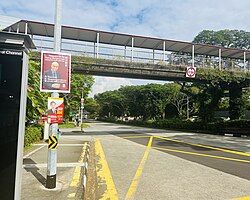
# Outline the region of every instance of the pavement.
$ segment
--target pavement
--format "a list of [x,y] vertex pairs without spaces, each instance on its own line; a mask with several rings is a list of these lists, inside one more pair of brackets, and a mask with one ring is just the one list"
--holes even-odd
[[[97,157],[96,164],[98,186],[97,191],[97,199],[109,199],[113,200],[120,199],[152,200],[183,199],[187,200],[218,199],[250,199],[250,156],[249,151],[250,139],[201,134],[136,127],[100,122],[91,122],[89,128],[84,129],[84,134],[77,129],[62,129],[63,135],[59,142],[58,153],[58,181],[60,188],[55,191],[46,191],[43,186],[46,175],[46,166],[45,168],[47,147],[42,144],[37,144],[30,150],[31,154],[27,152],[24,162],[22,193],[22,199],[69,199],[69,194],[72,194],[76,188],[71,188],[70,183],[74,175],[74,169],[81,152],[81,146],[83,142],[94,138]],[[33,168],[29,164],[33,164]]]
[[[23,161],[22,184],[22,190],[21,199],[26,200],[36,200],[73,199],[80,199],[79,197],[81,192],[78,187],[72,187],[71,184],[74,178],[75,174],[75,170],[77,166],[81,166],[84,165],[78,161],[83,150],[83,147],[87,140],[87,138],[78,137],[70,136],[64,136],[59,140],[59,144],[57,150],[57,186],[55,189],[49,190],[45,188],[45,184],[47,175],[47,162],[48,144],[42,142],[34,145],[29,151],[25,152]],[[75,131],[79,131],[81,128],[77,128],[73,130],[65,130],[70,132]],[[80,182],[80,180],[77,181]]]

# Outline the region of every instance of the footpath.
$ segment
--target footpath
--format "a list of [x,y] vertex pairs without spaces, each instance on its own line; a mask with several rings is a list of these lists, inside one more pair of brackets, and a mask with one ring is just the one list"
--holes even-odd
[[[85,151],[87,142],[90,140],[90,137],[81,137],[80,128],[75,128],[73,129],[61,130],[66,133],[59,140],[59,144],[57,150],[57,186],[55,189],[49,190],[44,187],[45,185],[47,173],[47,162],[48,144],[44,142],[34,144],[30,150],[24,154],[23,160],[22,183],[22,190],[21,199],[26,200],[44,200],[81,199],[83,192],[83,187],[81,177],[80,175],[81,171],[80,169],[84,166],[83,159],[82,159],[86,151]],[[74,133],[78,132],[77,138]]]

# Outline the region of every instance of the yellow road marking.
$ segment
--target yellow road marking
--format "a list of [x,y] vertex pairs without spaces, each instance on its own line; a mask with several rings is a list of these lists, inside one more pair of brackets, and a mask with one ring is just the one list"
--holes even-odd
[[246,196],[248,197],[239,197],[231,200],[250,200],[250,196]]
[[125,139],[136,138],[148,138],[153,136],[148,136],[144,135],[140,136],[139,135],[137,136],[129,136],[121,137]]
[[[70,187],[78,187],[80,181],[81,171],[81,166],[76,166],[74,172],[72,180],[70,184]],[[84,158],[85,151],[87,147],[87,145],[85,144],[82,149],[82,151],[78,161],[80,163],[82,163]],[[76,193],[70,193],[68,196],[68,198],[74,198],[76,195]]]
[[201,147],[205,148],[210,149],[221,151],[228,153],[240,155],[245,156],[249,156],[250,158],[250,153],[241,152],[233,150],[230,150],[221,148],[213,147],[205,145],[197,144],[190,143],[178,140],[166,138],[167,137],[155,136],[155,138],[166,140],[167,140],[175,142],[182,143],[194,146]]
[[149,154],[150,149],[151,149],[153,138],[155,136],[150,136],[150,138],[145,151],[143,157],[141,161],[134,177],[130,186],[126,195],[125,200],[130,200],[134,199],[135,192],[136,192],[139,181],[142,174],[143,169],[144,167]]
[[107,200],[107,199],[114,200],[118,200],[118,196],[114,182],[107,162],[105,156],[101,143],[99,139],[98,138],[95,142],[95,147],[96,153],[99,158],[97,164],[97,166],[101,166],[100,170],[98,167],[97,172],[97,176],[101,178],[101,180],[105,182],[107,187],[105,192],[100,199]]
[[167,148],[153,147],[154,149],[167,151],[181,153],[185,154],[194,155],[206,157],[221,159],[226,160],[241,162],[246,163],[250,163],[250,160],[246,160],[231,158],[219,156],[216,156],[207,154],[203,154],[192,152],[185,151],[179,150],[169,149]]
[[246,197],[235,198],[231,200],[250,200],[250,196],[246,196]]

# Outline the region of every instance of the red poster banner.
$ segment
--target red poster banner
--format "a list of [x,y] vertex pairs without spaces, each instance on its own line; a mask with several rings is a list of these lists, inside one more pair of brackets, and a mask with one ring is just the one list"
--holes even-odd
[[48,123],[63,123],[64,109],[64,102],[63,98],[55,98],[49,97],[48,100],[48,109],[47,113],[48,113],[47,117]]
[[40,91],[45,92],[71,93],[70,92],[70,88],[71,70],[71,55],[69,54],[57,52],[51,52],[43,51],[41,54],[41,68],[40,87]]

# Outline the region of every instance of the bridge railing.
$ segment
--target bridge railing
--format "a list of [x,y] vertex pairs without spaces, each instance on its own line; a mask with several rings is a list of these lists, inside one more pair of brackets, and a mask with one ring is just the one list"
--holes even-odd
[[[154,51],[147,49],[136,48],[126,47],[104,44],[99,44],[98,46],[94,43],[89,42],[66,40],[62,40],[62,46],[61,48],[62,52],[66,52],[70,53],[74,55],[79,55],[89,57],[108,59],[117,60],[121,60],[133,62],[149,63],[153,64],[182,66],[186,67],[188,66],[192,66],[192,55],[183,54],[172,52],[167,52],[163,53],[163,51],[157,50]],[[202,68],[215,68],[219,69],[219,57],[210,57],[202,55],[195,55],[194,62],[195,67]],[[221,65],[220,69],[224,70],[241,71],[245,70],[243,61],[241,60],[222,58]],[[38,51],[45,50],[53,50],[53,39],[36,36],[33,40],[37,47]],[[250,71],[250,62],[246,62],[246,71]]]

